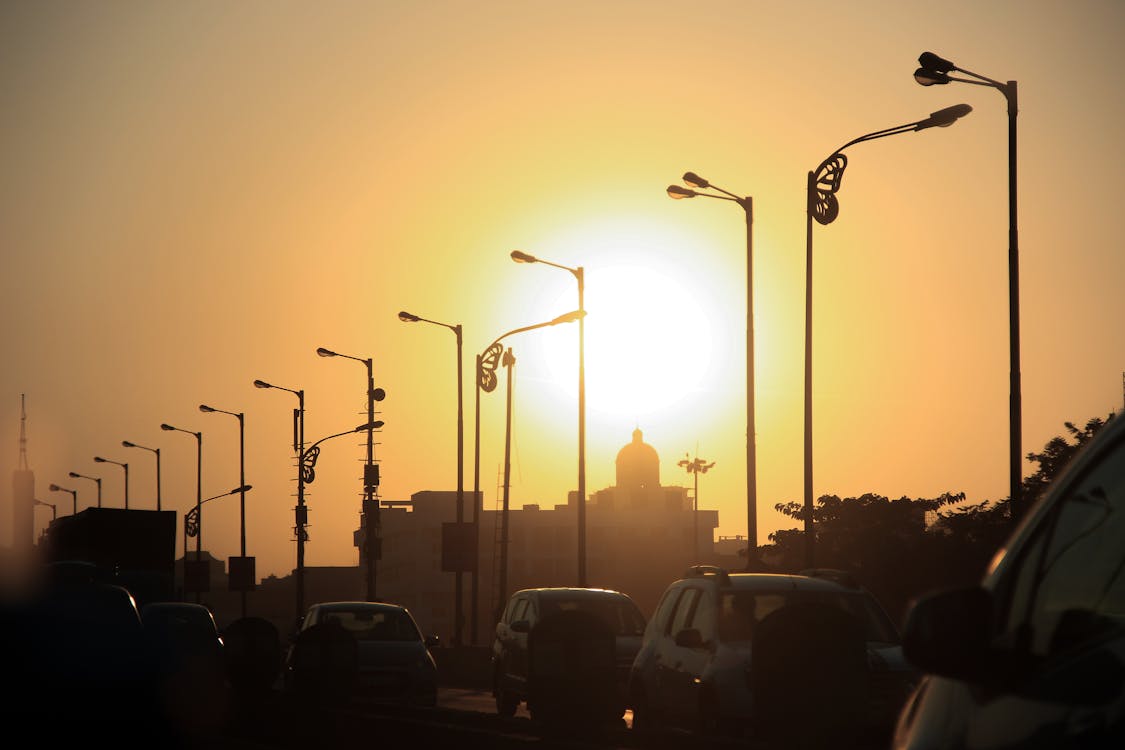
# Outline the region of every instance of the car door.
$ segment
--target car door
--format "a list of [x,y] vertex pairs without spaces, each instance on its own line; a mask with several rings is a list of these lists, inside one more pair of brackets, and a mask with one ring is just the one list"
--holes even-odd
[[672,616],[665,644],[663,691],[666,700],[665,709],[681,724],[694,724],[697,705],[695,680],[700,676],[692,671],[697,663],[696,644],[684,641],[684,635],[691,629],[691,623],[702,594],[698,587],[685,587]]

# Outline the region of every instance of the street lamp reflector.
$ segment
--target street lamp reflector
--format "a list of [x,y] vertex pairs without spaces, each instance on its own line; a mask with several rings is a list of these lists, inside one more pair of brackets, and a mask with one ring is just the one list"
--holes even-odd
[[931,52],[928,51],[921,54],[918,59],[921,68],[930,71],[941,73],[948,73],[956,68],[955,64]]
[[579,320],[585,317],[586,313],[584,310],[575,310],[559,316],[552,320],[549,325],[554,325],[572,322]]
[[162,430],[167,431],[171,431],[176,430],[176,428],[166,423],[162,423],[160,427],[161,427]]
[[966,115],[972,111],[972,107],[967,104],[957,104],[932,113],[929,118],[919,123],[917,130],[932,127],[947,127],[953,124],[957,120]]
[[419,317],[408,312],[404,311],[400,311],[398,314],[399,321],[408,322],[417,322],[420,320]]
[[671,198],[679,200],[680,199],[696,197],[697,193],[693,190],[677,185],[669,185],[667,188],[667,193]]
[[122,446],[125,447],[137,447],[135,443],[125,440],[122,441]]
[[67,474],[72,478],[78,478],[82,475],[80,475],[72,471]]
[[335,352],[322,347],[318,347],[316,351],[317,355],[321,357],[333,357],[338,355]]
[[692,172],[686,172],[681,179],[692,188],[706,188],[710,187],[710,183],[705,179]]
[[510,252],[510,256],[515,262],[524,263],[533,263],[538,262],[538,259],[534,256],[518,250]]
[[949,83],[951,79],[947,74],[922,68],[915,70],[914,77],[917,83],[924,86],[929,86],[937,84],[945,84]]
[[214,408],[204,404],[200,404],[199,409],[200,411],[206,413],[212,413],[216,411]]
[[265,381],[259,380],[254,380],[253,383],[254,387],[262,389],[272,388],[273,386]]
[[100,463],[108,462],[106,461],[108,460],[102,457],[94,457],[93,461]]

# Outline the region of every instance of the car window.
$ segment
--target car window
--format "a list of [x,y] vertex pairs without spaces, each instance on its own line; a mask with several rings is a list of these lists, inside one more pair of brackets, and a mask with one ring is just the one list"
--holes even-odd
[[672,618],[670,632],[673,636],[685,629],[691,627],[691,619],[694,613],[695,606],[699,598],[700,590],[695,588],[685,588],[677,604],[675,612]]
[[596,616],[608,625],[615,635],[643,635],[646,623],[642,615],[634,602],[627,596],[612,596],[561,598],[544,599],[541,603],[543,617],[560,612],[573,611],[588,612]]
[[873,598],[868,594],[860,592],[832,591],[797,591],[782,593],[762,593],[732,590],[721,593],[717,609],[718,619],[716,626],[720,640],[727,642],[752,640],[754,629],[765,617],[784,606],[799,602],[813,601],[830,604],[847,612],[862,623],[866,641],[893,644],[899,642],[899,635],[893,623]]
[[667,632],[670,613],[678,597],[680,590],[676,589],[670,589],[665,592],[660,601],[653,617],[649,624],[652,635]]
[[1125,535],[1125,441],[1121,441],[1103,454],[1100,460],[1072,485],[1040,527],[1021,555],[1007,613],[1003,617],[1009,642],[1039,655],[1051,655],[1125,626],[1125,545],[1120,544]]
[[412,618],[403,610],[336,610],[325,612],[321,618],[322,623],[337,623],[359,641],[416,641],[422,639]]

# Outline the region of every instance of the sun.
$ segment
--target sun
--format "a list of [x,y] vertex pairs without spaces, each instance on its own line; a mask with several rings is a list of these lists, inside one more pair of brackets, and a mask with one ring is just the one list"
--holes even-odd
[[[612,416],[638,418],[666,409],[697,389],[710,370],[712,357],[712,328],[692,292],[671,275],[649,266],[627,263],[585,268],[585,377],[588,410]],[[543,341],[549,368],[556,382],[577,388],[575,359],[578,333],[575,326],[564,326],[547,331]],[[573,290],[551,306],[562,311],[574,305]]]

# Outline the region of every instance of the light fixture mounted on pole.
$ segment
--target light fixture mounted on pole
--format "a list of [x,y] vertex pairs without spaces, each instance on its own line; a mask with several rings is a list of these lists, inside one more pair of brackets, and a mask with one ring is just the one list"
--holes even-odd
[[[693,515],[693,565],[699,563],[698,543],[699,539],[698,526],[698,513],[699,509],[698,494],[699,475],[705,473],[714,466],[715,462],[708,462],[704,459],[687,457],[676,464],[685,469],[688,473],[693,475],[694,481],[692,517]],[[748,546],[748,553],[751,548]]]
[[222,413],[236,418],[239,426],[239,445],[240,487],[237,491],[240,495],[240,553],[237,563],[231,560],[231,566],[237,570],[227,570],[232,583],[236,585],[240,593],[240,599],[241,617],[246,617],[247,611],[247,599],[246,594],[248,587],[252,586],[254,580],[253,561],[247,558],[246,551],[246,520],[245,493],[250,487],[246,484],[245,471],[245,444],[244,413],[227,411],[202,404],[197,408],[204,413]]
[[120,466],[124,469],[124,507],[127,511],[129,507],[129,468],[128,463],[119,462],[99,456],[95,456],[93,460],[98,463],[109,463]]
[[[196,517],[199,517],[202,502],[201,483],[202,445],[202,432],[183,429],[163,422],[160,426],[163,431],[178,431],[193,436],[197,441],[197,496],[195,508]],[[201,541],[202,537],[201,532],[196,534],[196,552],[195,567],[198,569],[205,564],[202,559]],[[185,535],[184,544],[184,572],[185,590],[188,579],[188,559],[187,540]],[[202,597],[202,590],[196,589],[196,601],[200,604]]]
[[[1002,82],[958,67],[953,63],[931,52],[923,52],[918,59],[920,66],[914,73],[915,80],[922,86],[939,85],[957,82],[994,88],[1004,95],[1007,103],[1008,127],[1008,223],[1009,245],[1008,261],[1010,358],[1009,409],[1009,468],[1011,512],[1010,517],[1012,524],[1018,523],[1025,510],[1022,495],[1022,402],[1020,351],[1020,297],[1017,210],[1017,140],[1018,84],[1013,80]],[[962,73],[970,78],[954,77],[950,73]]]
[[72,494],[73,509],[72,514],[77,516],[77,491],[72,489],[65,488],[55,484],[49,484],[49,491],[66,492]]
[[156,460],[156,495],[157,511],[162,510],[161,486],[161,453],[159,448],[152,448],[124,440],[122,446],[142,449],[154,453]]
[[72,478],[84,478],[96,482],[97,490],[97,507],[102,508],[102,493],[101,478],[89,476],[71,471],[68,475]]
[[813,220],[822,225],[828,225],[836,219],[839,213],[838,192],[847,163],[847,158],[842,152],[848,147],[858,143],[935,127],[947,127],[971,112],[972,108],[966,104],[959,104],[935,112],[922,120],[868,133],[845,143],[821,162],[817,169],[807,173],[806,236],[805,344],[804,391],[804,500],[803,507],[806,568],[815,568],[815,545],[812,450],[812,274]]

